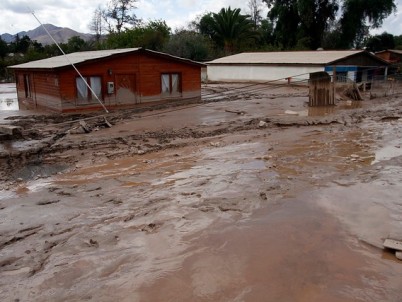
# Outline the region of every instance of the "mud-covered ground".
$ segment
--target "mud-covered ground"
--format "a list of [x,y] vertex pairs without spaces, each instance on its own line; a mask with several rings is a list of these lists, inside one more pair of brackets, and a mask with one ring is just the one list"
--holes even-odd
[[[399,95],[356,102],[338,97],[337,106],[329,108],[307,108],[307,87],[289,87],[230,85],[203,86],[203,103],[180,105],[172,104],[114,112],[107,114],[95,113],[78,115],[28,114],[0,117],[3,123],[21,126],[23,130],[20,139],[1,142],[0,151],[0,300],[5,301],[399,301],[402,294],[402,264],[392,252],[381,247],[385,238],[402,239],[402,121],[402,99]],[[89,133],[78,123],[84,121]]]

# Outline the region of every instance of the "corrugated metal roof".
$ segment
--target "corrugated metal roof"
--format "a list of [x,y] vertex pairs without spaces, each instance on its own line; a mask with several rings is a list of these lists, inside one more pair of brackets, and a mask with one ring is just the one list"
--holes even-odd
[[104,58],[118,54],[128,53],[135,52],[140,50],[170,58],[197,65],[204,66],[205,64],[186,59],[155,51],[149,50],[142,48],[128,48],[124,49],[101,50],[97,51],[88,51],[72,53],[66,55],[68,59],[63,55],[41,60],[26,63],[12,66],[8,68],[15,69],[53,69],[71,65],[69,63],[77,64],[92,60]]
[[365,51],[358,50],[350,50],[348,51],[294,51],[270,52],[242,53],[225,57],[208,62],[207,64],[278,64],[312,64],[323,65],[360,53]]
[[58,68],[70,65],[69,61],[74,64],[76,64],[95,59],[103,58],[117,54],[132,52],[139,50],[141,48],[129,48],[125,49],[114,49],[110,50],[90,51],[79,52],[67,54],[68,60],[64,55],[53,57],[46,59],[36,61],[32,61],[27,63],[11,66],[9,68],[19,69],[32,68],[45,69],[49,69]]
[[389,52],[398,54],[402,54],[402,50],[388,49],[389,50],[380,51],[376,53],[382,53]]

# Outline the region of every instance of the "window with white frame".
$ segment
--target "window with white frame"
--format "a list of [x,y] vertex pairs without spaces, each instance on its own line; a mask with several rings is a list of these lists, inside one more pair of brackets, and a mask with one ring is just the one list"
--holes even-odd
[[[82,77],[84,78],[78,77],[76,78],[76,82],[77,98],[78,102],[82,103],[95,102],[96,98],[101,99],[102,95],[102,84],[101,77],[93,76],[90,76],[86,77]],[[89,88],[90,87],[95,94],[96,95],[95,97]]]
[[162,74],[161,75],[161,90],[162,94],[167,95],[177,94],[181,92],[181,77],[179,73],[164,73]]

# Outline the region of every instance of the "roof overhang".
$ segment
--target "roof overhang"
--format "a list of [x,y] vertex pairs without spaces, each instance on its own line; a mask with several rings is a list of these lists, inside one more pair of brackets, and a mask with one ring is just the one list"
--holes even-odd
[[142,48],[128,48],[126,49],[121,49],[97,51],[79,52],[58,56],[36,61],[10,66],[7,68],[14,70],[24,70],[47,71],[54,71],[70,67],[71,65],[78,66],[85,64],[89,64],[93,62],[127,55],[133,53],[145,53],[160,57],[166,58],[183,63],[202,67],[207,66],[203,63],[202,63],[160,52],[149,50]]

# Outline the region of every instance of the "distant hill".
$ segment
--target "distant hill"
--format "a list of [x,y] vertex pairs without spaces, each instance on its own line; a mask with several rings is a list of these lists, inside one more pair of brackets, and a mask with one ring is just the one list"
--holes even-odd
[[[54,25],[50,24],[43,24],[55,40],[56,42],[61,43],[67,43],[68,39],[74,36],[80,36],[83,40],[87,41],[91,39],[93,35],[89,34],[80,33],[69,28],[58,27]],[[29,36],[30,40],[35,40],[43,45],[48,45],[54,43],[50,37],[47,34],[43,27],[40,26],[32,30],[19,32],[18,35],[21,37],[25,35]],[[13,35],[6,33],[1,35],[1,39],[8,43],[15,41],[14,40],[16,35]]]

